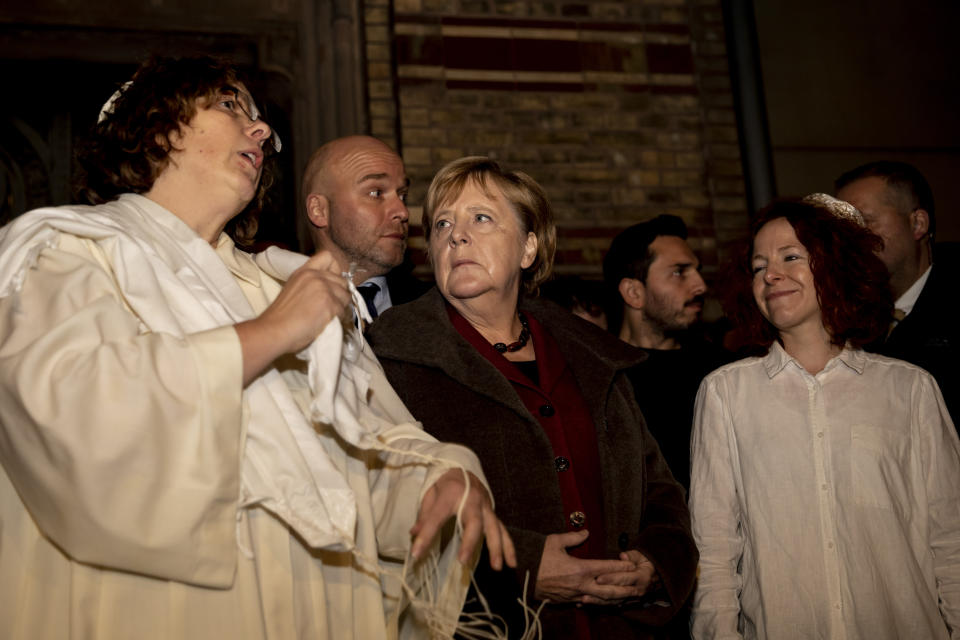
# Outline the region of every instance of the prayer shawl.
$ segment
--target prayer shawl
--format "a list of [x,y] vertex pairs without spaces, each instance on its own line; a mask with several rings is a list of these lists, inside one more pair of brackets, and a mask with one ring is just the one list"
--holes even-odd
[[[342,440],[362,450],[398,451],[377,435],[397,425],[375,411],[367,402],[370,375],[364,368],[376,361],[358,329],[334,319],[299,357],[307,361],[312,401],[309,418],[298,405],[279,371],[270,369],[242,391],[250,416],[242,455],[238,523],[246,507],[261,506],[282,520],[311,548],[352,551],[361,567],[381,574],[376,558],[362,557],[355,544],[357,514],[355,495],[325,451],[310,420],[331,426]],[[44,248],[55,247],[62,232],[95,242],[108,258],[126,303],[140,320],[143,331],[182,337],[255,318],[254,312],[232,274],[212,247],[170,212],[142,196],[126,194],[116,201],[96,207],[46,208],[27,213],[0,231],[0,297],[15,296]],[[403,576],[406,594],[442,634],[453,633],[469,573],[454,559],[460,541],[458,532],[440,557],[429,557],[419,571],[438,571],[441,576]],[[307,257],[274,248],[256,259],[262,270],[283,282]],[[460,464],[406,449],[402,452],[412,463],[459,468]],[[238,546],[249,556],[251,545],[238,525]],[[357,313],[366,316],[365,306],[351,283]]]

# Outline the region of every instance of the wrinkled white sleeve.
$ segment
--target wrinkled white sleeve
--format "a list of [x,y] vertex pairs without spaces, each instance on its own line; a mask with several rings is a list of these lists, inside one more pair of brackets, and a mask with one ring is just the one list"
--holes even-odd
[[242,431],[241,402],[241,350],[234,328],[227,327],[179,338],[142,331],[140,322],[125,305],[102,255],[93,245],[69,236],[61,236],[59,248],[45,250],[26,277],[21,291],[0,301],[0,462],[41,531],[75,561],[207,586],[226,587],[232,582],[236,559],[235,533]]
[[742,583],[737,567],[744,550],[744,540],[740,527],[741,518],[733,456],[732,422],[719,388],[719,378],[709,377],[701,384],[696,401],[691,446],[691,475],[690,506],[693,534],[700,553],[699,579],[692,610],[692,635],[697,639],[742,638],[737,629],[740,607],[738,594]]
[[386,419],[386,427],[377,432],[377,440],[383,446],[353,453],[364,457],[369,497],[357,496],[362,504],[367,499],[375,531],[377,556],[396,569],[403,567],[404,579],[420,603],[415,607],[403,607],[398,581],[389,579],[383,581],[384,606],[389,619],[398,621],[401,639],[422,637],[427,627],[442,637],[453,636],[479,553],[479,547],[470,563],[462,564],[457,558],[463,537],[456,530],[447,529],[445,535],[438,536],[421,561],[413,562],[409,554],[412,540],[410,530],[417,519],[424,494],[450,468],[470,471],[489,494],[489,489],[475,453],[460,445],[439,442],[421,429],[390,385],[372,351],[366,345],[359,363],[370,376],[368,407],[380,417]]
[[477,457],[471,450],[461,445],[439,442],[424,430],[407,409],[389,383],[378,362],[368,348],[364,355],[370,357],[365,367],[371,375],[370,407],[397,425],[379,434],[380,441],[392,448],[405,453],[379,453],[381,464],[373,465],[371,480],[375,495],[374,505],[378,529],[377,536],[381,553],[389,557],[404,558],[412,541],[408,531],[416,520],[424,493],[450,468],[463,469],[474,474],[486,488],[487,484]]
[[929,513],[930,546],[933,557],[941,613],[950,631],[950,638],[960,639],[960,443],[943,398],[932,377],[924,373],[918,384],[915,408],[916,429],[918,429],[923,473],[925,474]]

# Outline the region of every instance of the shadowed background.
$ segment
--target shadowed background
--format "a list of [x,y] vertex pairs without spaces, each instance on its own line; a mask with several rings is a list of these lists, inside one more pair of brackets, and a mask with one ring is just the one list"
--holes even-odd
[[[278,186],[258,239],[294,246],[299,173],[312,150],[328,139],[352,133],[372,133],[403,153],[412,182],[411,221],[418,224],[422,197],[434,172],[448,160],[471,154],[490,155],[532,175],[545,186],[557,211],[560,233],[557,272],[598,278],[603,252],[619,229],[662,212],[682,216],[690,228],[691,244],[701,257],[707,281],[714,279],[720,260],[747,229],[750,186],[762,178],[744,174],[744,153],[759,157],[770,168],[770,192],[788,195],[831,190],[833,177],[854,165],[883,157],[914,162],[930,179],[936,196],[940,240],[960,240],[959,197],[954,183],[960,163],[960,93],[956,81],[958,5],[932,1],[771,1],[721,4],[718,0],[544,1],[440,0],[174,0],[88,1],[80,10],[59,0],[5,1],[0,10],[0,68],[6,84],[0,111],[0,221],[30,208],[70,202],[75,139],[93,122],[100,105],[150,51],[166,54],[211,53],[230,56],[254,75],[255,91],[285,143]],[[730,14],[750,17],[756,31],[735,37],[751,46],[757,65],[751,97],[767,117],[743,119],[745,79],[730,71]],[[765,129],[767,144],[741,148],[744,126]],[[422,235],[412,230],[412,257],[423,275]]]

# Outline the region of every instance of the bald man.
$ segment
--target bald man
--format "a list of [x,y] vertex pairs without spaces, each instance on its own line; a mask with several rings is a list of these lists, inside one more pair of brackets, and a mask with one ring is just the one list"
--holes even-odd
[[404,265],[404,254],[407,243],[409,214],[405,202],[409,184],[402,159],[386,144],[369,136],[350,136],[329,141],[315,152],[308,163],[303,179],[305,210],[302,239],[307,253],[322,249],[333,253],[345,271],[353,270],[353,281],[368,300],[368,307],[374,317],[390,307],[419,297],[429,286],[410,275],[409,265]]

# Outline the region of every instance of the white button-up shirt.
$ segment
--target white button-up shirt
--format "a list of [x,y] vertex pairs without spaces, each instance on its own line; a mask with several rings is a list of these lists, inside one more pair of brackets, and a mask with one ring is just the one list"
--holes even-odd
[[690,499],[694,535],[701,554],[699,584],[694,603],[693,632],[695,638],[911,639],[960,638],[960,444],[937,385],[928,373],[908,363],[848,348],[812,376],[776,342],[765,357],[740,360],[711,373],[703,382],[696,401]]

